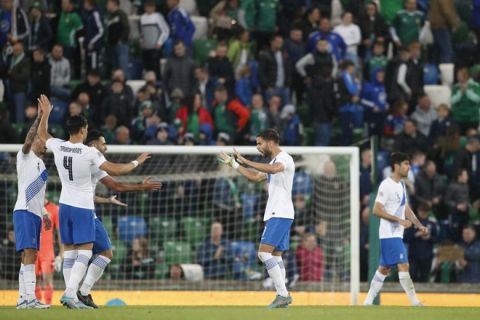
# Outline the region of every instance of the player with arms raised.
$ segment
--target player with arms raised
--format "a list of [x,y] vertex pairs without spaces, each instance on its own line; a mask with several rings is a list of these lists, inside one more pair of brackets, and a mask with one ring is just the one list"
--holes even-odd
[[77,295],[78,286],[85,274],[89,261],[92,256],[92,250],[95,239],[94,200],[94,193],[91,181],[92,173],[99,168],[113,175],[127,174],[151,156],[146,152],[133,161],[125,164],[118,164],[107,161],[99,151],[83,144],[87,136],[88,125],[86,119],[81,116],[74,116],[69,118],[66,123],[67,130],[69,134],[69,140],[65,141],[51,137],[48,133],[48,120],[52,107],[47,97],[43,95],[38,100],[43,114],[41,118],[38,133],[39,137],[46,142],[46,147],[53,152],[56,166],[62,185],[59,202],[60,226],[60,232],[64,248],[64,256],[63,273],[66,286],[65,292],[61,299],[61,303],[69,308],[91,308],[78,300]]
[[371,305],[382,287],[385,279],[391,270],[392,267],[397,266],[400,283],[407,295],[412,305],[421,306],[421,302],[417,298],[414,286],[409,273],[409,266],[407,258],[407,253],[403,241],[404,229],[412,226],[412,222],[423,234],[428,234],[428,229],[420,223],[411,209],[408,203],[405,185],[402,179],[407,177],[410,167],[409,155],[402,153],[393,153],[391,156],[391,164],[393,171],[392,176],[383,180],[379,187],[378,193],[372,213],[380,218],[379,234],[381,250],[380,265],[373,278],[364,305]]
[[[294,218],[294,209],[291,197],[295,166],[293,159],[289,154],[279,148],[280,137],[277,131],[270,129],[261,133],[256,137],[257,149],[263,156],[271,159],[269,164],[250,161],[242,156],[235,149],[233,158],[222,152],[218,157],[219,161],[232,167],[248,179],[255,182],[268,181],[268,199],[264,216],[265,226],[258,251],[258,257],[264,263],[268,273],[276,288],[277,296],[268,308],[285,308],[292,303],[292,299],[287,290],[285,283],[285,268],[282,258],[282,253],[288,250],[289,246],[290,229]],[[255,172],[246,167],[255,168]]]

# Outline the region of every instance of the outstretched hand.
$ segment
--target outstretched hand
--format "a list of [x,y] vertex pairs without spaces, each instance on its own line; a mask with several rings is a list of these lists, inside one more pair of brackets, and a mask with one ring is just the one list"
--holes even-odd
[[110,203],[118,206],[124,207],[128,207],[128,204],[122,202],[117,199],[117,195],[114,195],[110,197],[109,198]]
[[143,153],[139,156],[138,156],[136,160],[138,161],[139,165],[143,164],[146,160],[151,158],[151,154],[149,153]]
[[42,113],[46,115],[48,115],[51,111],[53,107],[52,107],[51,103],[48,98],[44,95],[42,95],[37,99],[39,108],[40,111],[39,114]]
[[235,148],[233,148],[234,154],[233,152],[234,158],[235,160],[241,164],[246,164],[248,160],[241,155],[239,151]]
[[151,181],[151,177],[148,177],[143,180],[142,184],[145,188],[145,190],[152,191],[156,191],[161,189],[162,185],[162,183],[158,181]]

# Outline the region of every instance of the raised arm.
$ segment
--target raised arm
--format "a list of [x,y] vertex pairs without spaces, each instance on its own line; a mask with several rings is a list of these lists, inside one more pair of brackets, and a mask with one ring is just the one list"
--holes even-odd
[[97,196],[95,194],[94,201],[95,203],[102,204],[111,204],[123,207],[128,207],[128,205],[118,200],[116,195],[114,195],[108,198]]
[[255,162],[247,159],[240,155],[240,153],[235,149],[234,148],[234,152],[235,160],[239,162],[238,163],[243,165],[248,166],[263,173],[270,174],[275,174],[281,172],[285,170],[285,168],[283,164],[278,162],[276,163],[271,164]]
[[36,118],[34,122],[30,128],[28,132],[24,143],[22,149],[22,153],[27,155],[30,151],[34,140],[37,133],[37,130],[40,122],[41,116],[42,113],[40,107]]
[[41,95],[39,99],[38,98],[38,103],[42,113],[38,129],[38,134],[39,138],[45,141],[52,137],[48,132],[48,121],[52,108],[51,104],[49,100],[45,95]]
[[246,168],[238,164],[233,157],[230,156],[223,152],[218,155],[218,160],[222,163],[231,167],[236,170],[244,176],[249,180],[255,182],[259,182],[263,181],[267,179],[267,175],[265,173],[257,171],[253,171]]
[[150,181],[149,177],[145,179],[142,183],[127,183],[119,182],[115,180],[110,176],[106,176],[99,181],[112,191],[119,192],[124,192],[147,191],[153,191],[160,190],[162,186],[161,182],[154,181]]
[[148,153],[143,153],[135,160],[134,160],[129,163],[124,163],[120,164],[107,161],[103,162],[99,167],[100,169],[105,171],[110,175],[116,176],[121,175],[127,174],[134,170],[136,167],[142,164],[148,159],[152,156]]

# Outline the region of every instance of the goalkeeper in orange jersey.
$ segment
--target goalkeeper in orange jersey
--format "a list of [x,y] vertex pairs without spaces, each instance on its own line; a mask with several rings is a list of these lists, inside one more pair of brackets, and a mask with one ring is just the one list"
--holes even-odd
[[[37,279],[35,291],[36,298],[41,301],[43,295],[45,304],[51,305],[54,288],[53,285],[53,275],[54,271],[61,271],[62,265],[63,247],[60,240],[58,206],[46,198],[44,206],[45,213],[50,217],[51,223],[51,228],[47,230],[42,222],[40,238],[40,244],[35,267]],[[55,234],[57,238],[59,249],[58,255],[55,258],[54,245]]]

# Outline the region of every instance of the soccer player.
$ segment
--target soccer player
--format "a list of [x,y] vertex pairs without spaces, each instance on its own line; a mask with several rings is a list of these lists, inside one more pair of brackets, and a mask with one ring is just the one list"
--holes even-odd
[[61,240],[64,245],[64,254],[63,273],[66,284],[66,289],[60,301],[65,307],[73,309],[92,309],[78,300],[77,293],[79,284],[85,274],[89,261],[92,256],[93,243],[95,239],[94,194],[91,181],[92,173],[99,168],[113,175],[125,174],[130,172],[150,157],[148,153],[141,154],[135,161],[124,164],[118,164],[107,161],[99,151],[83,144],[86,138],[88,127],[87,120],[82,116],[74,116],[69,118],[66,123],[66,127],[69,134],[69,140],[65,141],[51,137],[48,133],[48,120],[52,107],[47,97],[43,95],[38,99],[43,114],[40,121],[38,132],[39,138],[46,142],[46,147],[53,151],[55,163],[62,186],[59,203]]
[[[40,240],[40,246],[38,255],[36,261],[36,269],[37,283],[35,291],[36,297],[40,302],[43,295],[46,304],[51,304],[54,289],[53,284],[53,275],[54,271],[60,271],[63,253],[63,245],[61,244],[59,227],[58,206],[52,202],[45,198],[44,209],[44,213],[48,215],[52,223],[50,229],[46,229],[46,225],[42,224]],[[55,257],[54,248],[54,241],[55,233],[57,237],[59,246],[59,253],[57,257]]]
[[[99,308],[94,302],[90,293],[93,286],[101,277],[106,267],[113,258],[112,246],[107,232],[102,223],[95,214],[95,241],[93,245],[93,254],[97,255],[89,265],[86,276],[77,294],[78,299],[86,305],[95,308]],[[100,182],[110,189],[116,192],[154,191],[161,189],[161,182],[151,182],[149,178],[145,179],[142,183],[123,183],[115,180],[103,170],[97,169],[92,175],[92,187],[94,191],[98,182]],[[94,147],[104,155],[107,150],[107,145],[102,132],[95,130],[91,130],[88,134],[86,141],[87,146]],[[121,206],[127,206],[120,202],[113,197],[107,199],[101,197],[95,196],[95,203],[109,203]]]
[[[236,170],[248,179],[255,182],[268,181],[268,199],[264,216],[265,226],[258,251],[258,257],[264,263],[268,273],[276,288],[277,296],[268,308],[285,308],[292,303],[292,299],[287,290],[285,283],[285,268],[282,258],[282,252],[288,250],[289,244],[290,229],[294,218],[294,209],[291,197],[295,165],[291,156],[279,147],[279,133],[271,128],[256,136],[257,149],[263,156],[271,159],[270,163],[261,163],[248,160],[235,150],[233,157],[221,152],[218,159]],[[255,171],[246,168],[251,166]]]
[[404,229],[411,227],[413,223],[424,235],[428,234],[428,228],[422,225],[409,206],[406,192],[405,183],[401,180],[407,177],[410,167],[409,155],[402,153],[393,153],[391,156],[391,164],[393,172],[392,176],[383,180],[379,187],[373,210],[373,214],[380,218],[379,236],[381,249],[380,264],[371,282],[367,297],[364,302],[364,305],[371,305],[382,287],[385,279],[389,273],[392,267],[397,266],[399,279],[400,283],[407,295],[412,305],[421,307],[421,303],[417,298],[414,286],[409,273],[409,266],[407,258],[407,253],[403,241]]
[[13,213],[13,219],[16,247],[16,251],[21,253],[21,267],[19,273],[19,298],[16,307],[18,309],[42,309],[49,308],[49,305],[44,304],[37,300],[35,296],[36,279],[35,270],[35,263],[39,247],[42,218],[46,229],[51,228],[51,222],[48,216],[43,214],[43,207],[45,196],[45,191],[48,174],[44,163],[42,159],[46,150],[45,145],[41,139],[38,139],[37,132],[41,115],[41,111],[39,111],[36,119],[29,130],[22,148],[17,154],[16,165],[18,180],[18,194]]

